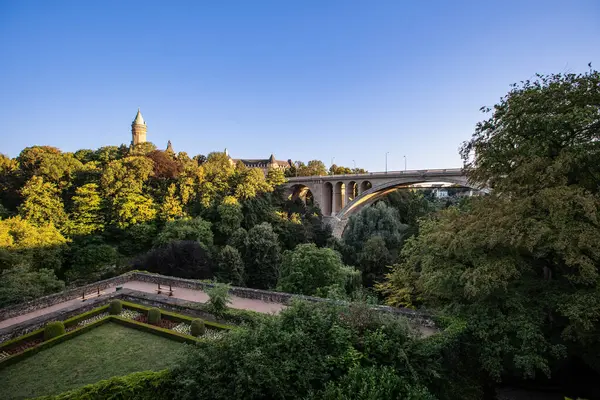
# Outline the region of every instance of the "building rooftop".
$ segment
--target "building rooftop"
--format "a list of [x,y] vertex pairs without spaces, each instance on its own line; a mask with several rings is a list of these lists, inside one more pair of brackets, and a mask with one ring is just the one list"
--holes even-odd
[[146,125],[139,108],[138,109],[138,110],[135,118],[133,122],[134,125]]

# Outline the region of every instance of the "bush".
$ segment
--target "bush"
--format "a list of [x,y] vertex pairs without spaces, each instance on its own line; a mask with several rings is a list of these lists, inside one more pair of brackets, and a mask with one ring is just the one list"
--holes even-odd
[[191,323],[191,335],[197,337],[202,335],[205,333],[206,329],[204,322],[200,319],[194,319]]
[[155,307],[148,310],[148,316],[147,314],[148,319],[148,323],[153,325],[157,325],[160,323],[161,319],[161,312],[157,307],[156,309]]
[[119,300],[112,300],[109,306],[109,313],[112,315],[119,315],[122,311],[122,302]]
[[61,321],[54,321],[56,322],[51,322],[47,324],[44,330],[44,341],[46,341],[55,337],[65,334],[65,327],[63,322]]
[[231,302],[229,297],[229,285],[222,284],[218,283],[214,283],[212,288],[207,288],[205,291],[209,297],[207,304],[210,312],[219,317],[223,316],[227,309],[227,304]]
[[168,400],[173,399],[171,380],[169,371],[165,370],[158,372],[147,371],[143,372],[138,372],[125,376],[115,377],[66,392],[58,395],[43,397],[38,400],[71,400],[94,399],[108,399],[149,400]]

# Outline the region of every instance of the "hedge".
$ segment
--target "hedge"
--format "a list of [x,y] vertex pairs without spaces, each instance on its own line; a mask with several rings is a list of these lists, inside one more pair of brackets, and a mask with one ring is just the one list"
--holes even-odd
[[[169,320],[175,322],[183,322],[190,323],[198,317],[192,317],[176,313],[161,310],[161,318]],[[123,301],[122,303],[124,308],[134,310],[145,314],[151,307],[142,306],[131,302]],[[215,322],[205,320],[204,322],[207,327],[216,330],[230,330],[234,328],[231,326],[222,324]]]
[[171,377],[168,370],[164,370],[157,372],[150,371],[138,372],[120,377],[115,377],[92,384],[57,395],[40,397],[35,400],[87,400],[110,399],[149,400],[170,400],[174,398],[171,392]]
[[124,318],[117,316],[110,316],[112,321],[131,328],[150,333],[158,335],[169,339],[174,340],[185,343],[194,344],[201,340],[189,335],[184,334],[168,329]]
[[104,312],[108,312],[109,305],[105,305],[100,307],[99,307],[67,319],[64,322],[65,327],[70,327],[77,324],[82,321]]

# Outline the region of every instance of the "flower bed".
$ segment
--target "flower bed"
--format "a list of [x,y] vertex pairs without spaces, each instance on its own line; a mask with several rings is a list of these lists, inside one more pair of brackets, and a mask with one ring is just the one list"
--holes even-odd
[[[217,340],[223,338],[226,332],[212,329],[206,329],[205,333],[198,337],[203,339],[210,340]],[[171,329],[177,332],[182,334],[191,335],[191,324],[186,323],[182,322]]]

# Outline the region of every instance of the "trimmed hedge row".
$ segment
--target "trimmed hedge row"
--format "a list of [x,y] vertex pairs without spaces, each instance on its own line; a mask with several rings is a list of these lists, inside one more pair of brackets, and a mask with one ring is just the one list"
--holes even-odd
[[[41,328],[21,336],[11,339],[0,344],[0,351],[9,350],[25,342],[36,339],[43,339],[45,327]],[[77,324],[82,321],[107,311],[109,306],[105,305],[75,316],[70,318],[63,321],[65,328],[68,328]]]
[[173,396],[170,391],[171,384],[169,370],[164,370],[159,372],[147,371],[134,373],[120,377],[115,377],[92,384],[57,395],[40,397],[35,400],[86,400],[109,399],[148,400],[172,400]]
[[163,337],[174,340],[184,343],[194,344],[203,339],[199,339],[189,335],[184,334],[168,329],[152,325],[129,319],[124,318],[117,316],[111,316],[109,317],[112,321],[122,325],[128,327],[149,333],[156,334]]
[[[169,320],[175,322],[185,322],[191,324],[193,320],[197,319],[197,317],[192,317],[167,311],[161,310],[161,318]],[[125,301],[122,302],[124,308],[129,309],[147,314],[147,312],[153,307],[148,307]],[[204,320],[206,327],[216,330],[230,330],[234,328],[231,326],[222,324],[215,322]]]
[[108,316],[85,326],[73,330],[65,334],[53,338],[43,342],[36,346],[19,353],[6,358],[0,361],[0,369],[4,368],[37,353],[42,350],[46,349],[82,334],[94,328],[110,321],[110,316]]

